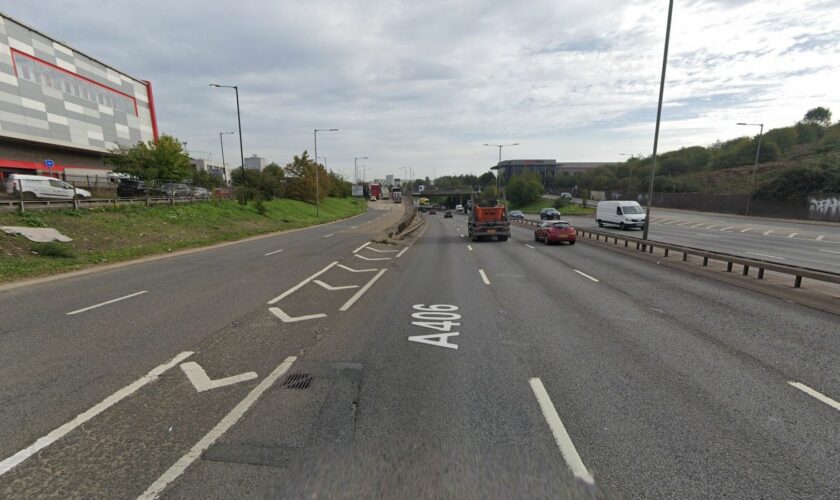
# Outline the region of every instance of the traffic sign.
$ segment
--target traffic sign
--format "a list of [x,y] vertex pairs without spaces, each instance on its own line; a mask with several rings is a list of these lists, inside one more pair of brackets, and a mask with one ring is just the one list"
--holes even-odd
[[46,159],[45,161],[44,159],[44,165],[47,167],[45,168],[52,169],[54,166],[54,161],[50,159]]

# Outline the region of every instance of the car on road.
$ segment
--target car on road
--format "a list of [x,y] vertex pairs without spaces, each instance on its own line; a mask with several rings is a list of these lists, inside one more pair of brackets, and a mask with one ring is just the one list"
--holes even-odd
[[525,217],[523,212],[519,210],[514,210],[510,212],[509,217],[510,219],[515,220],[524,220]]
[[463,205],[459,204],[455,206],[456,213],[462,214],[463,212],[464,214],[464,209]]
[[377,201],[377,197],[375,195],[371,195],[369,199],[369,201]]
[[539,215],[541,220],[551,220],[560,219],[562,215],[558,210],[552,207],[542,208]]
[[450,210],[446,210],[444,214],[444,218],[452,218],[453,216],[451,211]]
[[534,241],[542,241],[547,245],[554,243],[567,242],[571,245],[575,244],[576,240],[576,230],[570,223],[562,220],[558,221],[542,221],[534,233]]
[[605,223],[616,225],[622,230],[635,227],[644,228],[646,220],[645,210],[635,201],[602,201],[598,203],[596,211],[596,221],[599,227],[603,227]]
[[58,179],[46,176],[19,174],[10,174],[6,182],[6,187],[7,193],[17,197],[22,195],[23,198],[32,200],[39,199],[47,199],[68,200],[76,198],[91,198],[91,193],[85,189],[76,188],[72,185]]
[[159,188],[164,196],[171,197],[192,197],[192,189],[187,184],[179,183],[164,183]]
[[434,207],[430,209],[428,213],[430,214],[428,215],[436,215],[436,210]]

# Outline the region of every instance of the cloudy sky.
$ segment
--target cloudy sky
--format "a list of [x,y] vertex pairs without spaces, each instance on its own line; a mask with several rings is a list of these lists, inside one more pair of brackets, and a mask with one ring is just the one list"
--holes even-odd
[[[340,128],[340,132],[319,134],[319,155],[326,156],[328,167],[352,177],[354,156],[368,156],[366,177],[403,176],[400,167],[413,167],[416,177],[485,171],[497,161],[497,150],[481,144],[519,142],[521,146],[504,149],[504,158],[552,158],[562,161],[621,161],[620,153],[651,153],[667,8],[667,0],[527,0],[519,2],[480,0],[310,0],[238,1],[0,0],[1,11],[131,75],[153,81],[161,130],[187,142],[190,152],[205,152],[220,160],[218,132],[236,130],[234,91],[207,87],[210,82],[240,86],[245,155],[257,154],[282,164],[312,145],[312,128]],[[738,121],[763,122],[770,128],[792,124],[813,106],[828,106],[840,117],[840,1],[739,0],[675,1],[660,151],[752,133],[734,125]],[[228,163],[238,154],[235,136],[225,136]]]

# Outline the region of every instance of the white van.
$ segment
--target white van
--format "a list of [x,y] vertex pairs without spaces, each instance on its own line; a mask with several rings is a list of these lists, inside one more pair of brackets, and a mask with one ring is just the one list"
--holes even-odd
[[45,176],[17,174],[10,174],[6,182],[6,192],[15,196],[19,196],[18,190],[22,191],[24,199],[54,199],[69,200],[75,197],[80,198],[87,198],[91,197],[91,192],[81,189],[75,188],[71,185],[61,180]]
[[456,213],[462,214],[466,212],[465,211],[463,205],[459,204],[455,206]]
[[646,218],[645,209],[639,205],[636,201],[602,201],[597,204],[596,217],[596,221],[601,228],[605,224],[612,224],[616,225],[622,230],[633,227],[644,228]]

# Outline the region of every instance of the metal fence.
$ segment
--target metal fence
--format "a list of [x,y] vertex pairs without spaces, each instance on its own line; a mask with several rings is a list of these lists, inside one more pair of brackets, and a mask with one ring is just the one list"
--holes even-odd
[[209,201],[214,198],[178,197],[114,198],[78,198],[70,200],[19,200],[0,199],[0,211],[15,211],[24,212],[28,210],[66,210],[70,209],[112,207],[130,205],[135,206],[172,205],[178,204]]

